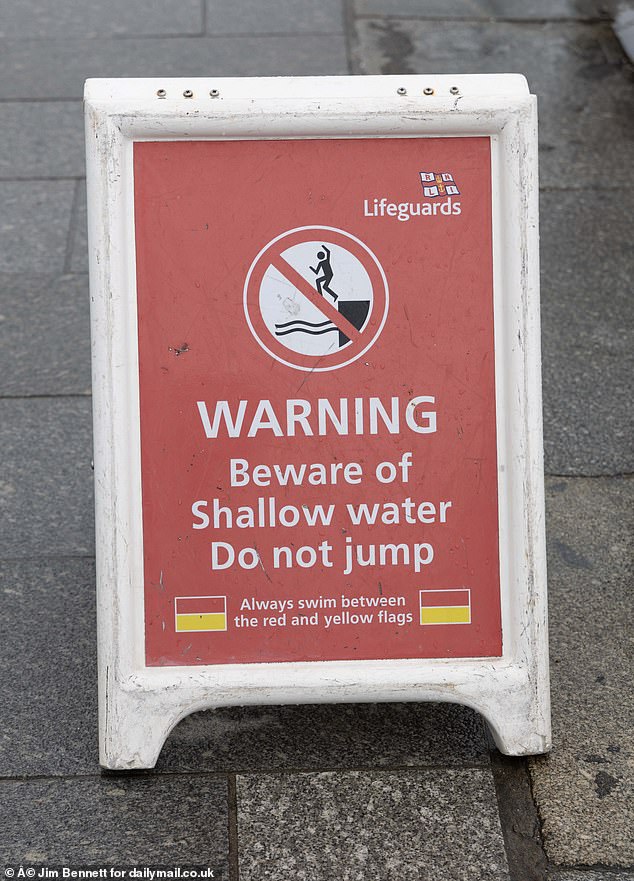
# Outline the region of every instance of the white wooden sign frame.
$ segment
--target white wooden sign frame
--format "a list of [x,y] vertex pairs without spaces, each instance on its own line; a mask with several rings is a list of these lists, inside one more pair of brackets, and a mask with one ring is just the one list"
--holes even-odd
[[[100,738],[100,763],[110,769],[152,768],[171,729],[190,712],[227,705],[391,701],[451,701],[471,706],[485,717],[501,752],[516,755],[542,753],[550,748],[540,357],[536,103],[522,75],[287,78],[88,80],[85,91],[93,369]],[[132,149],[134,141],[245,139],[432,137],[490,136],[492,148],[495,346],[503,657],[489,659],[337,661],[150,668],[145,666],[139,399]]]

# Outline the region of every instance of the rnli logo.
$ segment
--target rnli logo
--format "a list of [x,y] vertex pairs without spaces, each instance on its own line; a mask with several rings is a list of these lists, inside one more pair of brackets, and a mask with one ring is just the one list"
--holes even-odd
[[447,172],[440,173],[436,172],[425,172],[421,171],[420,174],[421,183],[425,197],[429,198],[459,195],[460,192],[455,182],[452,174]]

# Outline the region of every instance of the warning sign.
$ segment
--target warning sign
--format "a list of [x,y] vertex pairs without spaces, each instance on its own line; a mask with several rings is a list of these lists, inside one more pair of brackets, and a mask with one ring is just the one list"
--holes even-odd
[[333,660],[500,657],[502,653],[500,598],[491,207],[491,151],[488,137],[328,140],[135,142],[134,163],[146,664],[154,666]]
[[388,287],[384,272],[375,255],[355,237],[340,230],[323,227],[292,230],[277,237],[258,254],[248,273],[244,293],[245,313],[255,338],[271,356],[289,366],[308,371],[332,370],[347,365],[366,352],[378,337],[387,317]]
[[536,101],[522,75],[90,80],[85,92],[93,377],[99,664],[100,763],[114,769],[153,767],[167,733],[189,712],[209,707],[296,702],[451,700],[481,711],[501,752],[520,755],[547,751],[550,744],[540,371]]

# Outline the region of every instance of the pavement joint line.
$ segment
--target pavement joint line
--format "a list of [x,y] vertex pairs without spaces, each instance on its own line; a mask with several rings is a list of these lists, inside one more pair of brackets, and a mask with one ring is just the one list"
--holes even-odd
[[567,474],[544,473],[545,478],[562,479],[589,479],[593,480],[606,479],[630,479],[634,477],[634,472],[625,471],[627,472],[605,473],[597,473],[585,474],[581,473]]
[[[45,37],[22,37],[14,39],[6,37],[0,38],[0,50],[4,42],[18,45],[22,43],[40,43],[57,44],[81,42],[121,42],[137,40],[141,41],[150,40],[195,39],[215,40],[236,39],[257,39],[263,37],[285,37],[291,39],[314,36],[342,36],[344,31],[327,29],[323,30],[300,31],[290,32],[286,31],[256,32],[200,33],[202,32],[165,34],[137,34],[115,35],[109,34],[94,36],[62,37],[49,38]],[[209,74],[203,78],[209,78]],[[55,100],[65,100],[57,98]]]
[[206,0],[199,0],[200,4],[201,20],[201,27],[200,36],[203,37],[207,35],[207,4]]
[[97,773],[93,774],[59,775],[30,775],[0,776],[0,785],[8,783],[23,783],[46,782],[69,781],[75,780],[79,781],[84,780],[96,780],[101,779],[101,775]]
[[41,782],[67,782],[92,780],[96,781],[122,779],[128,780],[137,779],[160,779],[180,777],[215,777],[219,779],[226,778],[227,771],[212,771],[206,770],[165,772],[154,769],[143,769],[113,770],[103,768],[100,772],[80,774],[65,774],[53,775],[49,774],[29,775],[0,776],[0,785],[14,783],[27,784]]
[[72,259],[79,212],[80,192],[80,181],[76,178],[74,188],[69,221],[69,226],[63,268],[63,274],[70,274]]
[[19,97],[0,98],[0,103],[18,103],[22,104],[31,103],[70,103],[81,104],[83,99],[77,96],[67,97],[57,97],[45,97],[47,98],[29,97],[25,98]]
[[[72,278],[80,276],[89,276],[89,270],[71,270],[71,271],[59,274],[42,271],[36,271],[32,273],[17,272],[13,271],[0,272],[0,278],[13,280],[22,279],[47,279],[53,282],[68,278]],[[15,395],[15,397],[20,397],[23,395]],[[0,398],[2,394],[0,391]]]
[[323,774],[374,773],[386,774],[411,772],[417,774],[429,772],[472,771],[491,773],[491,765],[466,763],[464,764],[433,764],[421,766],[382,766],[296,768],[290,767],[281,770],[255,769],[217,770],[199,769],[195,770],[143,769],[126,769],[120,770],[102,769],[98,772],[81,774],[36,774],[32,775],[26,774],[6,775],[0,776],[0,787],[4,784],[68,781],[124,779],[160,779],[167,778],[212,777],[216,778],[265,776],[280,778],[291,776]]
[[229,881],[239,881],[238,816],[237,784],[236,774],[228,774],[227,783],[228,821],[228,849]]
[[[5,395],[0,393],[0,400],[26,400],[49,399],[61,399],[68,398],[75,399],[92,398],[91,392],[76,392],[78,393],[40,394],[36,393],[28,394]],[[81,273],[85,275],[87,273]]]
[[[295,39],[314,36],[344,36],[344,30],[329,30],[324,30],[293,32],[275,32],[249,33],[235,32],[219,34],[209,33],[204,37],[211,40],[230,39],[257,39],[261,37],[276,37],[287,37]],[[209,75],[204,78],[210,78]]]
[[[272,769],[250,769],[233,771],[236,777],[241,776],[264,776],[277,777],[322,774],[373,773],[400,773],[413,772],[418,774],[427,772],[450,771],[474,771],[491,773],[491,764],[485,761],[480,764],[471,762],[461,764],[439,763],[431,763],[427,765],[383,765],[323,767],[308,768],[304,767],[286,767],[282,770]],[[424,704],[431,703],[425,701],[419,703]],[[316,704],[308,704],[302,706],[311,706]],[[183,772],[173,772],[178,775]]]
[[553,192],[584,192],[588,191],[595,192],[621,192],[624,190],[629,190],[634,188],[634,183],[628,185],[611,187],[609,186],[593,185],[574,187],[576,186],[566,186],[546,185],[540,186],[539,191],[548,193]]
[[65,36],[51,37],[28,36],[16,37],[0,37],[0,49],[3,43],[9,43],[18,45],[22,43],[47,43],[52,44],[70,42],[95,42],[100,41],[123,42],[133,40],[154,40],[159,39],[163,40],[176,39],[198,39],[207,35],[197,31],[192,32],[121,34],[108,33],[70,37]]
[[531,802],[534,809],[534,815],[537,825],[537,833],[542,850],[546,858],[549,870],[552,864],[547,855],[545,847],[544,821],[540,807],[540,803],[535,793],[533,777],[531,773],[529,761],[531,757],[526,757],[524,760],[527,779]]
[[[69,181],[81,182],[85,180],[85,176],[40,176],[30,177],[0,176],[0,182],[48,182]],[[13,273],[17,275],[21,273]]]
[[[0,105],[5,104],[22,104],[20,105],[30,104],[69,103],[79,105],[83,104],[83,97],[76,95],[59,97],[55,96],[43,97],[21,96],[5,97],[0,97]],[[25,179],[41,180],[45,180],[49,178],[36,175],[35,177]],[[85,179],[85,173],[84,175],[70,176],[72,178]],[[68,179],[68,176],[60,176],[52,179]],[[178,79],[188,79],[188,77],[179,76]],[[115,77],[115,79],[127,79],[127,77]],[[140,77],[129,77],[129,79],[137,79]],[[156,76],[151,79],[162,79]],[[210,76],[203,78],[208,79],[214,78]],[[192,77],[194,79],[199,77]]]
[[[95,560],[95,554],[80,555],[66,554],[55,555],[48,554],[41,556],[34,556],[0,557],[0,564],[11,562],[36,562],[40,563],[44,560],[58,561],[65,560]],[[0,775],[0,781],[2,778]]]
[[568,872],[595,872],[608,873],[612,875],[617,879],[627,874],[629,880],[634,869],[634,864],[625,867],[599,863],[594,864],[553,864],[553,873]]
[[494,749],[491,752],[491,765],[495,788],[500,822],[503,836],[509,871],[510,881],[546,881],[549,864],[543,845],[542,825],[533,794],[527,760],[523,758],[504,756]]
[[454,24],[459,23],[478,24],[487,25],[501,23],[521,26],[530,25],[561,24],[568,25],[573,24],[593,26],[609,23],[613,20],[608,17],[602,18],[544,18],[518,19],[492,16],[479,18],[467,17],[430,17],[424,16],[391,14],[385,15],[378,13],[355,14],[356,20],[387,21],[404,21]]

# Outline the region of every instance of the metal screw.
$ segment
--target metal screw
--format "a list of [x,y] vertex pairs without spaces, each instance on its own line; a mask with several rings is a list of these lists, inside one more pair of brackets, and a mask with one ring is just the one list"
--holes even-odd
[[454,95],[458,95],[460,92],[459,87],[455,86],[454,86],[450,88],[450,94]]
[[219,97],[220,93],[218,89],[213,89],[211,90],[210,91],[210,97],[215,98]]
[[160,98],[165,98],[167,93],[165,89],[159,89],[156,94]]
[[192,98],[193,96],[193,91],[190,89],[188,89],[183,92],[183,96],[186,98]]
[[431,87],[427,87],[423,90],[423,94],[428,95],[433,95],[434,93],[434,89]]
[[400,95],[406,95],[407,93],[407,89],[404,87],[401,87],[397,88],[397,94]]

